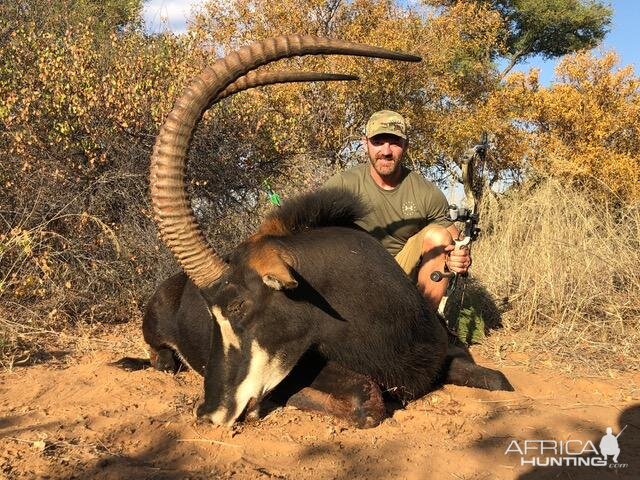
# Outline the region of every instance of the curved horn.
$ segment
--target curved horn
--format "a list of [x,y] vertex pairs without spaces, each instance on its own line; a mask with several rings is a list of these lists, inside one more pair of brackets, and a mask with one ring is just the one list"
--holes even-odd
[[194,128],[205,110],[229,85],[252,70],[279,59],[310,54],[335,54],[374,57],[406,61],[421,61],[420,57],[370,46],[317,37],[293,35],[274,38],[255,43],[230,54],[206,69],[193,80],[176,102],[160,130],[151,156],[150,186],[154,216],[162,239],[174,255],[184,270],[196,285],[201,288],[211,285],[224,273],[226,265],[206,242],[191,208],[184,182],[186,155]]
[[352,81],[359,80],[359,77],[352,75],[339,74],[315,72],[273,71],[263,72],[254,72],[252,71],[234,82],[226,88],[213,100],[213,104],[227,97],[245,90],[261,86],[283,83],[293,83],[323,81]]

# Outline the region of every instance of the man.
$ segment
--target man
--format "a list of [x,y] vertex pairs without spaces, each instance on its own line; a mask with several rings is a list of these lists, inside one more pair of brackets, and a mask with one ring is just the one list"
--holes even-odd
[[342,188],[359,195],[373,210],[357,224],[380,240],[385,247],[394,257],[407,274],[417,279],[417,284],[428,303],[435,312],[445,292],[448,280],[433,282],[430,278],[431,272],[447,270],[458,273],[466,273],[471,263],[468,249],[454,250],[453,239],[458,238],[459,232],[453,223],[448,220],[448,203],[444,195],[436,186],[405,166],[402,161],[408,146],[407,123],[401,114],[384,109],[373,114],[367,122],[362,143],[370,161],[334,176],[324,186]]

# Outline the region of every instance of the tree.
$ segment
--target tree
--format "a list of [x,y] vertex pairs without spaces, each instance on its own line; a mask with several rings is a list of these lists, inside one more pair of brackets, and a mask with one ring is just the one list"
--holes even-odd
[[171,105],[175,91],[202,65],[190,64],[182,42],[172,36],[146,37],[137,27],[140,11],[133,12],[135,2],[45,1],[1,2],[1,17],[12,19],[0,42],[0,209],[0,301],[18,302],[37,319],[80,318],[105,319],[129,316],[137,301],[134,294],[126,294],[117,302],[113,292],[127,283],[131,293],[147,287],[140,275],[152,269],[153,262],[144,262],[145,250],[139,247],[141,241],[148,248],[155,240],[151,219],[145,215],[148,156],[159,124]]
[[605,36],[611,22],[612,8],[594,0],[497,0],[494,5],[506,21],[506,52],[509,63],[500,76],[504,77],[515,64],[531,56],[540,55],[546,58],[558,57],[581,50],[595,47]]
[[[555,58],[581,50],[595,47],[605,36],[611,22],[612,8],[596,0],[476,0],[500,14],[503,20],[501,36],[503,40],[502,45],[495,44],[493,55],[506,58],[509,62],[501,74],[502,79],[518,63],[529,57],[540,55],[546,58]],[[423,0],[426,4],[437,7],[445,11],[469,0]]]
[[29,22],[34,22],[39,29],[51,32],[61,33],[70,26],[76,26],[95,18],[95,33],[100,36],[114,29],[122,29],[127,27],[140,25],[142,4],[144,0],[57,0],[53,2],[46,0],[18,0],[10,2],[0,2],[0,17],[5,22],[6,28],[2,36],[4,37],[17,26]]
[[618,68],[618,56],[612,51],[599,57],[591,52],[582,52],[563,58],[556,70],[556,79],[550,88],[539,88],[535,74],[513,74],[508,76],[504,87],[495,93],[488,103],[498,114],[511,119],[508,126],[509,136],[518,141],[513,153],[523,161],[523,165],[583,187],[596,199],[617,204],[632,204],[640,200],[640,80],[630,66]]

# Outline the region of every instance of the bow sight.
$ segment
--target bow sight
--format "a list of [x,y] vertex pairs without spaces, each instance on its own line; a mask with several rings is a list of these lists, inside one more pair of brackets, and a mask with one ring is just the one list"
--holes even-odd
[[474,212],[470,209],[463,206],[459,207],[454,204],[449,206],[449,220],[456,222],[456,221],[465,223],[461,235],[462,239],[470,239],[465,243],[461,245],[465,245],[471,241],[476,240],[480,231],[480,230],[477,226],[479,219],[478,213]]

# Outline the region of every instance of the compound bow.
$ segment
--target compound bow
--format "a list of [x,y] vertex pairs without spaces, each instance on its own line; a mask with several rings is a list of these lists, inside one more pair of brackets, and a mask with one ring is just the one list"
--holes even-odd
[[[477,200],[474,188],[474,167],[476,160],[485,160],[489,145],[487,132],[482,134],[480,143],[465,151],[461,161],[462,178],[465,195],[465,199],[462,206],[450,205],[449,210],[450,221],[464,222],[464,226],[459,238],[454,240],[456,249],[469,248],[472,241],[476,239],[480,231],[477,226],[479,219]],[[448,299],[456,287],[458,276],[455,272],[447,271],[443,272],[435,271],[430,275],[431,281],[438,282],[445,278],[449,279],[447,289],[439,305],[438,312],[443,319]]]

